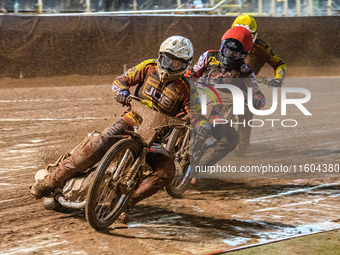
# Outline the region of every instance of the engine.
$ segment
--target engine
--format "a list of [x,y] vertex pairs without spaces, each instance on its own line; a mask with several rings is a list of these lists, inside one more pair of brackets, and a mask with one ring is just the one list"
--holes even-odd
[[66,199],[73,202],[81,202],[85,200],[92,178],[94,175],[95,171],[91,172],[85,176],[73,178],[67,181],[63,189],[63,193],[65,198]]

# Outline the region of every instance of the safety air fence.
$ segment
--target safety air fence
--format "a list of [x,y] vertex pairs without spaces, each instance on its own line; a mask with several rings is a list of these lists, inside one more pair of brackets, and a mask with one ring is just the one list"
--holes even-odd
[[[198,60],[199,56],[208,49],[219,49],[221,36],[231,25],[234,17],[210,16],[186,16],[174,15],[170,16],[152,15],[128,15],[58,16],[12,15],[0,15],[0,77],[25,78],[43,76],[52,76],[76,74],[85,75],[95,75],[118,74],[127,68],[133,66],[146,59],[157,58],[159,45],[168,37],[174,35],[185,36],[191,40],[195,49],[194,62]],[[339,44],[340,16],[323,16],[321,17],[258,17],[259,37],[272,45],[278,55],[282,56],[288,66],[309,66],[313,67],[338,65],[340,57]]]

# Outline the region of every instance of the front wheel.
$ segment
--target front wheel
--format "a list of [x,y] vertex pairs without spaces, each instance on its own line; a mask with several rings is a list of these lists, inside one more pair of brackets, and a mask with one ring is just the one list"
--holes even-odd
[[97,167],[95,176],[88,190],[87,199],[85,210],[87,220],[92,227],[97,230],[103,230],[113,224],[126,207],[129,199],[134,189],[122,189],[121,184],[124,179],[124,175],[131,167],[136,160],[141,150],[140,146],[133,139],[123,139],[117,143],[106,153],[98,167]]

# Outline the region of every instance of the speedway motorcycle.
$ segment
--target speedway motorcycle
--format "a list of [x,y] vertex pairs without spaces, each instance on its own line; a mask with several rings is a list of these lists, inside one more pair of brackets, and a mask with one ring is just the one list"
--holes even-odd
[[[133,192],[141,182],[152,170],[145,162],[146,156],[155,140],[165,128],[176,128],[176,130],[186,129],[189,125],[186,121],[166,115],[160,112],[145,106],[146,102],[141,100],[137,97],[130,95],[128,99],[128,103],[133,111],[137,114],[141,116],[143,120],[141,125],[133,131],[129,132],[110,148],[99,163],[78,176],[67,181],[62,190],[59,190],[51,197],[43,199],[43,204],[46,209],[57,210],[64,208],[81,209],[85,209],[86,219],[93,228],[97,230],[104,230],[114,223],[125,209]],[[69,154],[63,155],[53,165],[49,165],[46,169],[38,171],[36,175],[36,181],[43,178],[49,171],[51,167],[56,166],[65,158],[69,156],[72,152]]]
[[[165,187],[165,189],[169,196],[176,198],[182,198],[182,195],[189,186],[192,179],[192,168],[190,165],[190,160],[196,164],[206,149],[217,141],[212,137],[205,140],[197,134],[188,126],[184,129],[173,129],[169,137],[165,148],[173,155],[176,168],[176,174],[172,182]],[[224,117],[222,118],[228,121],[228,123],[237,121],[237,116],[233,115],[233,99],[230,93],[218,92],[221,97],[222,106],[219,115]],[[270,87],[270,79],[263,77],[258,77],[256,81]],[[208,109],[212,108],[214,101],[207,102]],[[191,134],[192,139],[189,138]]]
[[[168,195],[174,198],[181,198],[183,193],[190,185],[193,175],[192,169],[191,165],[198,163],[206,148],[212,145],[216,142],[216,139],[212,137],[205,139],[194,131],[189,125],[184,129],[173,129],[168,139],[168,141],[165,147],[173,156],[176,168],[176,173],[174,178],[171,183],[166,186],[165,189]],[[235,120],[235,116],[233,114],[233,107],[231,94],[226,94],[221,99],[223,106],[220,111],[221,116],[230,122],[232,119]],[[208,109],[212,107],[213,101],[207,103]]]

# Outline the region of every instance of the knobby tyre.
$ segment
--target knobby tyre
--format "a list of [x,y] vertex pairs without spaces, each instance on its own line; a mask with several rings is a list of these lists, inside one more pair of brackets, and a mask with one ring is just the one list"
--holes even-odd
[[184,143],[183,139],[185,135],[186,130],[182,129],[173,129],[166,146],[166,148],[173,156],[175,154],[174,161],[176,168],[176,173],[174,178],[171,183],[166,186],[165,189],[168,195],[174,198],[182,198],[182,195],[187,188],[190,184],[191,179],[190,170],[190,150],[189,139],[184,146],[184,149],[181,154],[179,151]]
[[85,211],[87,220],[92,227],[97,230],[104,230],[116,221],[119,216],[124,210],[133,191],[133,189],[127,190],[122,189],[122,181],[126,172],[126,170],[130,168],[136,160],[141,150],[140,146],[133,139],[123,139],[114,145],[105,155],[96,169],[96,173],[90,186],[88,191]]

